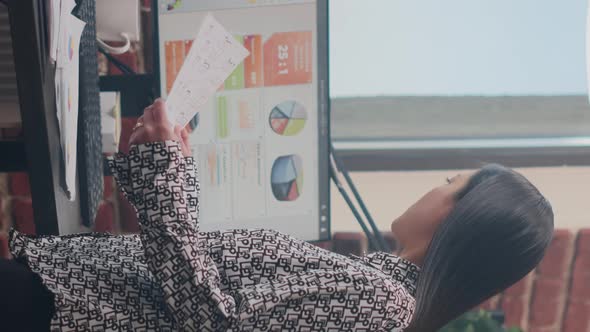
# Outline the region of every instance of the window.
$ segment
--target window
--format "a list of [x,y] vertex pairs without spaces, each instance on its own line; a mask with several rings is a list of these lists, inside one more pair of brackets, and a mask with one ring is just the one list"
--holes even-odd
[[[436,156],[431,150],[445,150],[444,155],[454,157],[453,153],[479,160],[515,154],[517,148],[521,160],[526,153],[534,155],[519,166],[536,166],[551,163],[587,164],[590,160],[575,158],[575,153],[588,155],[590,144],[590,106],[587,95],[586,62],[586,25],[587,1],[524,0],[520,1],[505,0],[483,1],[460,0],[430,1],[376,0],[367,1],[339,0],[330,2],[330,50],[331,54],[332,134],[337,148],[351,152],[359,150],[384,151],[395,150],[398,159],[409,155],[400,151],[415,151],[422,159]],[[495,156],[484,156],[494,150]]]

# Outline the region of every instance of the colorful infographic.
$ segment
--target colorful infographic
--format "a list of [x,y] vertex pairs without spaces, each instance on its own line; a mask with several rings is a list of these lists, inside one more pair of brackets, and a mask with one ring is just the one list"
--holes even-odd
[[[263,35],[239,35],[233,36],[247,48],[250,54],[232,73],[219,90],[234,90],[248,88],[301,84],[308,84],[312,82],[313,76],[313,58],[312,35],[311,31],[276,32],[263,42]],[[166,88],[167,94],[171,89],[173,84],[192,45],[193,40],[176,40],[172,41],[166,41],[164,46],[166,65]]]
[[285,32],[273,34],[270,38],[264,45],[264,80],[265,86],[270,86],[300,84],[312,83],[312,34],[308,31],[303,32]]
[[181,6],[182,2],[181,0],[174,0],[169,3],[166,8],[169,11],[173,11],[171,10],[177,9]]
[[[318,21],[321,17],[316,1],[280,1],[218,0],[212,1],[158,0],[158,66],[161,96],[178,104],[188,96],[207,90],[207,98],[198,103],[183,104],[184,114],[198,114],[190,120],[188,116],[182,119],[190,131],[189,142],[198,167],[201,188],[200,221],[203,230],[251,228],[268,228],[286,232],[301,239],[313,240],[328,233],[326,218],[321,218],[328,210],[324,179],[320,179],[324,156],[318,153],[321,146],[319,136],[323,132],[317,98],[328,87],[318,82],[318,51],[324,53],[324,47],[318,49],[318,41],[325,46],[324,33],[318,34]],[[196,62],[193,55],[205,45],[220,46],[226,42],[243,51],[244,58],[237,61],[214,62],[222,54],[215,51],[201,53],[201,61],[207,56],[208,61],[182,69],[184,64]],[[223,27],[225,33],[218,43],[199,34],[194,37],[211,15]],[[202,68],[214,71],[229,63],[233,66],[224,73],[225,80],[216,79]],[[170,98],[173,87],[176,94]],[[327,74],[320,70],[322,77]]]

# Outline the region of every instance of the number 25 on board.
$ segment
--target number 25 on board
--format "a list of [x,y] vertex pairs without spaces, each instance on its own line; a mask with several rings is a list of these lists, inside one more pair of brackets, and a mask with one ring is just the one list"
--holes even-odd
[[278,58],[279,60],[278,65],[279,69],[278,74],[280,75],[284,75],[288,74],[289,69],[287,67],[287,63],[289,55],[288,50],[288,45],[278,45]]

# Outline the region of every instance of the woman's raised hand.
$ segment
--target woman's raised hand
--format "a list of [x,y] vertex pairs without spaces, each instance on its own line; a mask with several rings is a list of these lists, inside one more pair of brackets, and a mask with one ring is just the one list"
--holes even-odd
[[154,103],[145,109],[143,115],[137,121],[130,138],[129,145],[145,144],[151,142],[159,142],[169,140],[178,141],[181,145],[182,152],[184,156],[191,156],[191,151],[188,139],[189,135],[186,129],[179,126],[174,126],[169,120],[166,112],[164,99],[157,99]]

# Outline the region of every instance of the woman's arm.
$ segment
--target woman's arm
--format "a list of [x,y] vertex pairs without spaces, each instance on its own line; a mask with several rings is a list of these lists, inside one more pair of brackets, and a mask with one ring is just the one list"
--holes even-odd
[[[183,150],[178,132],[167,127],[163,104],[158,102],[139,119],[145,123],[132,136],[132,146],[128,155],[118,155],[109,163],[117,181],[126,187],[126,194],[137,210],[141,229],[141,238],[149,268],[158,282],[164,294],[167,308],[176,325],[174,330],[187,331],[217,331],[239,326],[245,330],[292,330],[296,328],[315,330],[344,330],[371,329],[377,331],[387,324],[394,328],[406,326],[414,306],[413,299],[400,283],[359,266],[353,266],[352,261],[273,231],[260,230],[211,233],[213,247],[207,250],[206,238],[200,238],[198,231],[198,186],[192,158],[184,158]],[[221,291],[221,275],[224,280],[224,292]]]
[[118,154],[108,162],[116,179],[122,185],[125,194],[137,211],[145,254],[150,269],[159,283],[165,296],[167,307],[179,330],[188,331],[195,331],[211,322],[228,325],[228,319],[235,314],[235,302],[233,298],[221,292],[219,288],[220,278],[217,268],[207,253],[204,241],[198,238],[198,187],[193,158],[184,156],[183,150],[189,153],[179,129],[173,130],[168,124],[163,101],[157,101],[154,105],[147,109],[139,120],[143,125],[137,127],[130,140],[131,148],[127,155]]

